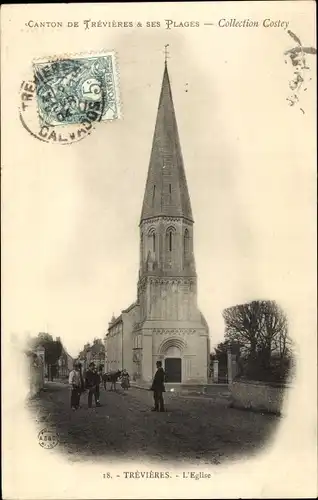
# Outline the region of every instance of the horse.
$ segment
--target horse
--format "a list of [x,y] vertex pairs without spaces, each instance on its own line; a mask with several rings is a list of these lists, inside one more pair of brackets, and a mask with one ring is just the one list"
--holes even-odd
[[105,390],[107,390],[107,385],[106,387],[107,382],[110,382],[111,384],[111,389],[110,387],[111,392],[112,390],[116,391],[116,383],[117,381],[120,377],[122,372],[119,370],[115,371],[117,372],[111,372],[105,373],[102,377],[102,379]]

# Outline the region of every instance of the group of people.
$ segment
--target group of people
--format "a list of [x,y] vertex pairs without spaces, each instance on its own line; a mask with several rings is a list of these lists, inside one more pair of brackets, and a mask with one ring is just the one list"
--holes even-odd
[[71,409],[75,410],[79,409],[80,405],[80,399],[82,394],[87,390],[88,392],[88,407],[92,407],[92,401],[94,396],[96,406],[101,406],[99,400],[100,389],[100,385],[102,378],[102,368],[96,369],[95,363],[90,363],[90,364],[84,376],[82,370],[82,366],[79,362],[75,362],[71,371],[69,375],[69,383],[71,390]]
[[83,375],[81,363],[75,362],[69,376],[69,383],[71,390],[71,409],[74,411],[80,408],[80,399],[82,394],[88,391],[88,407],[91,408],[94,398],[96,407],[100,407],[100,385],[102,381],[106,391],[106,383],[109,379],[111,383],[111,390],[116,390],[116,383],[119,377],[121,377],[121,385],[124,390],[128,390],[130,386],[130,381],[128,372],[126,370],[118,371],[112,374],[103,374],[103,369],[101,366],[97,369],[94,362],[90,363],[88,368],[84,375]]
[[[103,374],[102,366],[97,370],[95,363],[91,362],[84,376],[82,372],[82,365],[75,361],[73,370],[69,373],[69,382],[71,390],[71,409],[76,410],[80,408],[80,397],[87,389],[88,393],[88,408],[92,407],[93,398],[94,398],[96,407],[101,406],[100,401],[100,385],[102,381],[106,390],[106,382],[111,381],[111,390],[116,390],[116,381],[121,377],[121,385],[124,390],[128,390],[130,386],[130,380],[128,372],[125,370],[114,372],[110,374]],[[162,361],[156,361],[157,369],[150,390],[153,391],[154,399],[154,406],[151,411],[156,411],[165,412],[164,405],[163,394],[165,391],[165,373],[162,367]]]

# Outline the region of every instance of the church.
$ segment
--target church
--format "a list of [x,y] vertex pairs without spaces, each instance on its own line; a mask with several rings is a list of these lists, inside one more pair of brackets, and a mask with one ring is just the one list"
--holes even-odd
[[203,384],[207,382],[209,361],[210,345],[208,325],[197,304],[197,278],[193,246],[193,218],[182,155],[167,65],[166,61],[164,71],[147,178],[139,225],[140,231],[140,256],[139,277],[137,287],[137,300],[123,311],[119,317],[111,319],[105,339],[105,368],[107,372],[124,368],[128,370],[131,379],[142,385],[149,385],[156,370],[156,362],[161,359],[167,378],[167,383],[179,384]]

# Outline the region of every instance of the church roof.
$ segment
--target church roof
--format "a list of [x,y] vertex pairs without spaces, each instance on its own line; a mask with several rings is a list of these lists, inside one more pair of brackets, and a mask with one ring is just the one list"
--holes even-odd
[[173,102],[167,64],[165,64],[161,91],[154,134],[145,192],[142,209],[141,220],[161,215],[168,216],[183,217],[193,221],[190,201],[184,168]]
[[115,318],[114,315],[110,323],[109,324],[109,330],[114,326],[121,322],[122,320],[122,315],[119,315],[119,316]]
[[130,306],[125,309],[122,310],[122,313],[125,313],[129,312],[137,305],[137,301],[133,302]]

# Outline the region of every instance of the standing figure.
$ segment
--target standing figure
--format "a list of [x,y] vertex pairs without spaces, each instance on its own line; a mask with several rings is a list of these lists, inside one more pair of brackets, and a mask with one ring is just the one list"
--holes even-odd
[[121,375],[121,371],[119,370],[115,372],[110,374],[109,379],[110,377],[111,386],[110,390],[113,391],[113,390],[116,391],[116,383],[118,379]]
[[128,373],[126,369],[125,368],[122,372],[121,377],[121,386],[124,390],[128,390],[128,389],[130,386],[130,378]]
[[109,376],[106,372],[105,374],[103,374],[101,378],[102,380],[105,391],[107,390],[107,382],[109,378]]
[[101,406],[100,401],[100,384],[102,380],[102,367],[100,366],[98,370],[98,373],[96,369],[95,368],[96,378],[96,406]]
[[165,378],[165,373],[162,367],[162,363],[161,361],[157,361],[156,363],[157,369],[153,380],[152,385],[150,390],[153,391],[154,395],[154,407],[151,411],[157,411],[164,412],[163,392],[165,392],[165,388],[164,384]]
[[83,364],[79,363],[79,368],[81,384],[81,393],[84,393],[85,391],[85,384],[83,374],[82,365]]
[[87,371],[86,370],[85,385],[86,389],[88,389],[88,407],[91,408],[92,406],[92,401],[94,395],[95,403],[96,407],[101,405],[100,404],[97,399],[96,391],[97,381],[97,375],[95,367],[95,363],[91,362]]
[[81,391],[81,378],[78,363],[74,363],[74,366],[69,375],[69,383],[71,390],[71,408],[73,411],[78,409],[79,407]]

